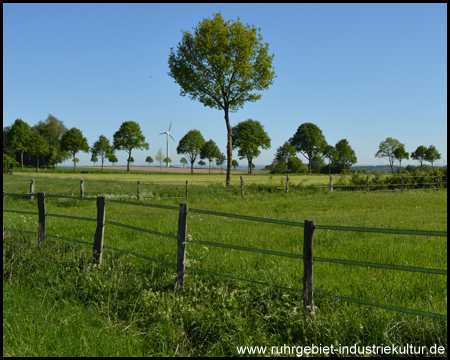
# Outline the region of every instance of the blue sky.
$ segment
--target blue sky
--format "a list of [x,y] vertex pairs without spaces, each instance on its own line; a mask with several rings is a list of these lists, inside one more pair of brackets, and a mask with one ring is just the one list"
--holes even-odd
[[[178,141],[191,129],[200,130],[206,140],[213,139],[226,154],[226,129],[223,111],[205,107],[199,102],[180,96],[180,88],[168,74],[168,59],[171,47],[176,48],[182,37],[182,30],[191,30],[202,20],[220,11],[225,20],[238,20],[260,28],[264,41],[269,43],[269,52],[276,54],[273,63],[277,77],[271,87],[262,93],[261,99],[230,115],[231,126],[250,118],[260,121],[272,140],[272,146],[253,161],[257,166],[271,163],[277,148],[290,138],[302,123],[311,122],[319,126],[328,142],[333,145],[346,138],[356,153],[358,164],[388,164],[387,160],[374,158],[380,142],[391,136],[405,144],[406,151],[412,152],[420,145],[434,145],[442,155],[439,165],[447,165],[447,4],[203,4],[3,4],[3,123],[5,127],[20,118],[32,126],[51,114],[64,122],[67,128],[78,127],[91,145],[103,134],[110,139],[124,121],[131,120],[138,122],[151,149],[132,152],[136,165],[144,164],[148,154],[154,158],[158,148],[166,149],[166,136],[158,134],[166,131],[172,121],[170,152],[173,166],[180,166],[181,155],[175,154]],[[90,165],[90,154],[79,153],[80,165]],[[116,151],[120,164],[126,165],[126,151]],[[234,150],[233,157],[245,166],[245,160],[239,160]],[[418,164],[412,159],[401,164]]]

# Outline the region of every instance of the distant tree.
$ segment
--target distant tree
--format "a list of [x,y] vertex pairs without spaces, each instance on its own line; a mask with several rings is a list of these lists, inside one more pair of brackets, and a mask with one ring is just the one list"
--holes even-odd
[[324,161],[324,160],[318,152],[317,154],[315,154],[311,160],[311,168],[312,172],[317,173],[319,173],[322,168],[326,165]]
[[44,155],[44,159],[43,164],[53,165],[54,166],[57,164],[69,159],[72,156],[69,152],[61,150],[61,139],[64,133],[68,131],[68,130],[62,121],[50,114],[45,121],[39,121],[32,129],[37,132],[45,138],[49,146],[49,151]]
[[289,139],[290,144],[294,147],[296,151],[301,153],[308,160],[309,164],[309,172],[311,173],[312,160],[314,156],[322,152],[323,148],[326,144],[325,138],[322,132],[318,126],[312,123],[305,123],[300,125],[293,137]]
[[328,159],[329,163],[329,174],[331,174],[331,164],[334,160],[337,155],[335,147],[332,146],[332,145],[326,144],[328,145],[325,145],[322,151],[322,156],[323,154],[324,158]]
[[252,174],[252,163],[253,159],[259,156],[262,151],[258,148],[269,149],[271,145],[271,140],[268,135],[264,130],[264,128],[259,121],[249,119],[239,123],[232,128],[233,138],[232,145],[233,143],[233,148],[238,148],[238,155],[240,159],[246,158],[248,162],[248,173]]
[[172,161],[173,160],[169,158],[171,157],[165,157],[163,161],[167,164],[170,164]]
[[237,166],[238,168],[239,164],[237,161],[238,160],[233,159],[232,164],[232,165],[235,170]]
[[201,148],[204,146],[205,141],[200,131],[196,130],[190,130],[180,141],[177,147],[177,153],[186,155],[187,158],[191,164],[191,173],[193,173],[193,166],[196,160],[197,156],[199,156]]
[[92,154],[91,159],[90,161],[94,163],[94,167],[95,165],[95,163],[98,162],[99,158],[94,155],[93,156]]
[[202,160],[201,160],[197,163],[202,166],[201,167],[201,168],[205,165],[207,164]]
[[123,150],[128,153],[127,170],[128,173],[130,169],[130,165],[131,153],[133,149],[148,150],[150,145],[146,142],[145,143],[145,138],[141,131],[139,124],[133,121],[124,121],[117,132],[113,136],[113,145],[115,149],[119,150]]
[[[89,152],[89,146],[87,140],[79,129],[75,128],[72,128],[66,132],[65,132],[61,138],[61,150],[69,152],[75,160],[75,155],[80,151]],[[76,161],[74,161],[74,171],[76,171]]]
[[409,158],[409,153],[405,151],[405,147],[404,144],[400,144],[397,148],[394,149],[393,154],[395,159],[399,161],[400,166],[401,168],[401,163],[402,159],[404,159],[408,160]]
[[182,157],[180,161],[180,162],[183,166],[184,169],[185,166],[188,162],[186,158],[184,157]]
[[254,90],[261,91],[267,89],[273,82],[275,75],[272,65],[274,55],[268,55],[268,43],[264,43],[259,29],[249,25],[244,25],[238,20],[225,22],[220,12],[211,19],[203,19],[194,30],[194,34],[184,30],[182,39],[175,53],[172,47],[169,59],[169,74],[181,88],[180,95],[184,96],[188,95],[192,101],[197,99],[205,106],[224,110],[227,133],[227,169],[226,184],[230,187],[232,167],[232,129],[229,119],[229,111],[235,112],[247,102],[253,102],[261,98],[261,94],[256,94]]
[[434,161],[441,159],[441,155],[437,150],[434,145],[430,145],[430,146],[426,151],[425,155],[425,159],[426,161],[431,162],[432,167],[434,170]]
[[411,153],[411,158],[415,160],[419,161],[421,170],[422,171],[423,160],[424,161],[428,160],[427,159],[426,155],[427,151],[427,148],[424,146],[422,145],[418,147],[417,148],[414,152]]
[[209,161],[209,174],[211,170],[211,162],[216,158],[220,156],[220,150],[216,144],[211,138],[209,141],[205,142],[201,149],[200,150],[200,158],[203,159],[208,159]]
[[393,165],[395,160],[395,156],[394,151],[399,147],[404,144],[400,143],[398,140],[391,137],[387,137],[385,141],[382,141],[379,145],[379,149],[377,153],[376,152],[375,157],[380,158],[384,158],[388,159],[392,175],[394,171]]
[[110,145],[110,140],[105,137],[104,135],[100,135],[99,138],[94,144],[91,149],[92,156],[96,156],[94,157],[100,156],[102,165],[101,166],[101,171],[102,173],[103,169],[105,158],[108,158],[109,156],[114,154],[115,150],[111,144]]
[[39,169],[39,163],[40,155],[42,154],[46,154],[49,150],[49,146],[45,138],[37,132],[33,131],[33,135],[32,136],[30,145],[29,150],[31,154],[36,155],[36,171],[40,170]]
[[226,161],[226,157],[225,154],[221,153],[220,157],[216,158],[216,165],[219,166],[220,164],[221,168],[221,174],[222,172],[222,166],[225,161]]
[[147,156],[146,160],[145,160],[148,164],[149,166],[151,162],[152,164],[153,162],[153,158],[151,156]]
[[163,151],[160,147],[157,152],[155,157],[156,161],[158,161],[160,165],[160,172],[161,170],[161,165],[165,158],[164,153],[163,155]]
[[21,167],[23,170],[23,156],[24,152],[30,150],[30,144],[33,137],[33,133],[30,127],[27,123],[20,119],[16,119],[12,125],[8,133],[9,145],[14,151],[20,152]]
[[276,152],[275,157],[278,160],[277,165],[282,163],[283,165],[284,163],[284,173],[286,174],[287,170],[287,166],[290,158],[295,156],[296,155],[296,151],[294,147],[287,141],[282,145],[282,146],[278,147]]
[[113,154],[110,154],[108,157],[108,159],[111,163],[113,167],[113,164],[118,162],[118,161],[117,157]]
[[357,158],[355,152],[350,146],[347,139],[341,139],[335,146],[336,156],[335,158],[337,163],[338,163],[343,167],[343,171],[345,174],[345,166],[348,165],[350,169],[350,167],[357,162]]

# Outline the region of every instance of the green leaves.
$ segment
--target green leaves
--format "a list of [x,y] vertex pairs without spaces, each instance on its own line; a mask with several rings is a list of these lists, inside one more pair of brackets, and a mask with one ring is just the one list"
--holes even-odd
[[309,171],[311,174],[311,161],[315,155],[320,154],[326,144],[325,138],[322,132],[318,126],[312,123],[303,123],[297,130],[293,137],[289,141],[296,151],[302,153],[309,161]]
[[139,124],[133,121],[124,121],[117,132],[113,136],[113,145],[115,149],[127,151],[129,155],[127,163],[127,170],[129,173],[129,166],[131,155],[131,151],[134,149],[144,149],[149,150],[149,143],[145,142],[145,138],[141,131]]
[[180,141],[177,147],[177,153],[186,155],[188,159],[191,163],[191,173],[193,173],[193,165],[196,159],[205,143],[205,141],[200,131],[196,130],[190,130]]
[[75,156],[77,152],[81,151],[85,152],[89,152],[89,146],[86,138],[82,134],[81,130],[76,128],[72,128],[64,133],[61,139],[61,150],[69,152],[73,155],[74,165],[74,171],[76,171],[76,165]]

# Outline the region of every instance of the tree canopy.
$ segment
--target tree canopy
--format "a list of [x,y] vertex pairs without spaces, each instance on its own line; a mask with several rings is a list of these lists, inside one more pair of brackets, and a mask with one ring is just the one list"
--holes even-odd
[[169,75],[181,86],[180,96],[188,95],[191,100],[198,100],[205,106],[223,110],[227,131],[227,171],[226,184],[230,186],[232,166],[232,130],[229,119],[229,111],[234,112],[243,107],[246,102],[253,102],[261,98],[261,94],[254,92],[267,89],[273,82],[275,75],[272,65],[274,55],[268,55],[268,43],[264,43],[260,30],[250,25],[244,25],[238,20],[225,22],[220,12],[213,15],[213,19],[203,19],[194,29],[193,33],[184,30],[182,38],[175,52],[172,47],[169,59]]
[[117,132],[113,136],[113,145],[115,149],[120,150],[126,151],[128,153],[127,168],[128,173],[130,169],[130,165],[131,153],[133,149],[148,150],[150,145],[146,142],[145,143],[145,138],[141,131],[139,124],[133,121],[124,121]]
[[74,127],[69,130],[62,135],[61,140],[61,150],[69,152],[73,157],[74,167],[74,171],[76,171],[76,165],[75,156],[77,152],[81,151],[85,152],[89,152],[89,146],[86,138],[85,138],[80,130]]
[[335,156],[336,162],[340,164],[343,168],[343,173],[345,173],[345,168],[347,164],[349,167],[357,162],[357,158],[355,152],[351,147],[347,139],[343,139],[337,142],[335,146]]
[[19,151],[21,155],[21,166],[23,170],[23,155],[25,151],[29,151],[33,136],[33,133],[30,127],[27,123],[20,119],[16,119],[12,125],[8,133],[9,144],[15,151]]
[[278,147],[276,152],[275,157],[278,163],[284,164],[284,171],[286,174],[288,163],[291,157],[293,157],[296,155],[296,151],[294,147],[287,141],[282,145],[282,146]]
[[325,138],[320,128],[316,125],[312,123],[305,123],[300,125],[296,132],[293,136],[289,141],[296,151],[301,153],[309,162],[309,171],[311,174],[311,167],[314,156],[322,152],[323,149],[326,144]]
[[399,147],[404,144],[400,143],[398,140],[391,137],[388,137],[388,138],[380,143],[378,152],[375,155],[375,157],[380,158],[384,158],[388,159],[390,167],[391,167],[391,172],[394,173],[394,170],[393,165],[396,157],[395,156],[394,151]]
[[439,160],[441,157],[441,155],[435,147],[434,145],[430,145],[430,147],[426,150],[425,157],[426,161],[432,162],[431,163],[433,169],[434,167],[434,161]]
[[193,166],[197,158],[200,154],[201,149],[205,143],[205,141],[200,131],[195,129],[189,131],[180,141],[176,149],[178,154],[184,154],[187,158],[191,164],[191,173],[193,173]]
[[427,149],[425,146],[421,145],[420,147],[419,145],[415,151],[411,153],[411,158],[415,160],[419,161],[421,169],[422,170],[423,161],[425,161],[427,160],[426,155]]
[[258,121],[249,119],[239,123],[232,128],[233,136],[233,148],[239,148],[238,153],[239,158],[242,159],[247,158],[248,164],[248,174],[252,173],[252,163],[253,159],[259,156],[262,151],[258,148],[269,149],[271,145],[271,139],[265,131],[263,125]]
[[104,135],[100,135],[99,138],[94,144],[91,149],[92,156],[95,157],[100,156],[102,162],[101,169],[101,173],[103,170],[104,160],[114,153],[114,149],[111,145],[109,139],[107,139]]
[[203,159],[208,159],[209,163],[209,174],[211,171],[211,162],[216,158],[220,157],[221,153],[220,150],[216,144],[211,138],[209,141],[205,142],[200,151],[200,158]]

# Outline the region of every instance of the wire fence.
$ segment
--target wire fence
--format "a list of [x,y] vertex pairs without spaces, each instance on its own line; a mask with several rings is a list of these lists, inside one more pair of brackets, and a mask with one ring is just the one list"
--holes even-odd
[[[82,200],[97,200],[98,213],[97,218],[91,218],[58,214],[45,213],[45,197],[79,199],[78,197],[57,195],[47,195],[41,192],[38,196],[38,212],[11,210],[3,210],[3,212],[33,215],[39,215],[39,232],[32,232],[18,229],[4,228],[3,230],[19,232],[26,234],[37,234],[39,239],[45,239],[46,236],[89,245],[96,247],[95,242],[101,241],[100,253],[103,248],[124,253],[177,268],[177,277],[182,276],[184,282],[184,274],[185,270],[244,281],[257,284],[301,292],[306,296],[305,289],[294,288],[212,272],[191,267],[185,267],[180,271],[180,263],[185,263],[185,257],[180,259],[180,247],[185,247],[187,242],[196,244],[276,256],[297,259],[302,259],[306,261],[305,257],[306,251],[304,246],[303,255],[250,247],[240,246],[195,239],[186,237],[187,225],[186,219],[187,215],[187,204],[181,204],[179,208],[175,206],[126,201],[122,200],[108,200],[108,202],[129,205],[155,208],[180,212],[178,227],[178,236],[111,221],[104,218],[104,197],[86,198]],[[106,224],[163,237],[178,241],[178,257],[177,264],[120,249],[103,244],[103,239],[97,240],[98,227]],[[83,221],[97,222],[96,238],[93,243],[45,233],[45,217],[52,217]],[[312,234],[314,229],[353,232],[365,232],[389,234],[403,234],[419,236],[447,237],[447,231],[434,231],[399,229],[372,228],[360,227],[338,226],[314,224],[309,241],[312,255]],[[318,262],[324,262],[354,266],[388,269],[397,271],[416,272],[437,275],[447,275],[447,269],[427,268],[367,262],[330,258],[314,257],[310,258]],[[189,212],[250,221],[305,228],[305,245],[307,240],[306,229],[308,222],[304,223],[244,215],[197,209],[189,209]],[[314,296],[378,307],[396,311],[446,320],[447,315],[427,312],[383,304],[379,304],[356,299],[315,292]],[[185,226],[184,231],[180,223],[182,215],[182,205],[186,206],[185,219]],[[4,192],[3,196],[23,197],[32,196],[29,194],[13,194]],[[103,199],[103,210],[98,206],[101,198]],[[98,215],[103,211],[103,219]],[[312,280],[312,262],[311,264],[311,282]]]

